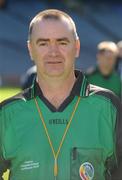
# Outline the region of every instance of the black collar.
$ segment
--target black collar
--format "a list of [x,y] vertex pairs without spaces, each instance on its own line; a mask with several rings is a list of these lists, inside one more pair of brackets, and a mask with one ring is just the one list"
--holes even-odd
[[31,90],[31,97],[33,98],[38,96],[46,105],[50,110],[54,112],[59,111],[61,112],[62,111],[66,108],[66,105],[67,107],[70,102],[71,104],[71,102],[74,98],[75,96],[79,96],[84,97],[88,95],[87,93],[88,85],[87,81],[85,77],[82,73],[82,72],[76,70],[75,72],[76,78],[77,78],[75,83],[72,89],[70,94],[64,101],[57,110],[44,96],[41,89],[36,81],[34,83]]

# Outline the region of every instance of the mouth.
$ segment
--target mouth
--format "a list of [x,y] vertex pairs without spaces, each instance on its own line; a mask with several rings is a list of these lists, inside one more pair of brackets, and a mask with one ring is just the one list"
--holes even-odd
[[50,62],[47,62],[47,64],[61,64],[63,62],[59,61],[52,62],[54,61]]

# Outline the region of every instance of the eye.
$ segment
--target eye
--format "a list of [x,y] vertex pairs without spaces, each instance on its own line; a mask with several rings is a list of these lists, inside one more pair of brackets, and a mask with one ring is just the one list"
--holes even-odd
[[42,42],[38,44],[40,45],[38,46],[47,46],[47,42]]
[[65,46],[68,44],[66,41],[60,41],[59,44]]

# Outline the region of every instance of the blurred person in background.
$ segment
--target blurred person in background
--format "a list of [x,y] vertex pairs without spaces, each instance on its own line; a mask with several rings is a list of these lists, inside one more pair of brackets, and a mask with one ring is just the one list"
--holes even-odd
[[2,9],[6,8],[7,4],[7,0],[0,0],[0,9]]
[[100,43],[99,42],[97,49],[98,50],[97,55],[97,66],[93,68],[89,68],[86,73],[88,81],[92,84],[103,87],[104,88],[108,89],[112,91],[119,97],[121,97],[121,80],[118,74],[115,70],[116,60],[117,62],[118,50],[117,46],[114,42],[108,41],[104,41]]
[[30,67],[24,75],[22,76],[21,81],[21,85],[22,89],[26,89],[30,87],[33,83],[34,79],[36,78],[37,70],[36,65],[35,65],[31,67]]
[[118,72],[121,78],[122,81],[122,40],[117,43],[118,51],[117,65],[116,66]]

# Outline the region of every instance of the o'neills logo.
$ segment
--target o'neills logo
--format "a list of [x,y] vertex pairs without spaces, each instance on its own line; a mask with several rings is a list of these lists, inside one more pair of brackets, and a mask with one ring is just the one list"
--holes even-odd
[[86,162],[82,164],[79,169],[79,174],[81,179],[84,180],[92,180],[94,176],[94,168],[91,163],[87,162]]
[[52,125],[63,125],[63,124],[67,125],[68,124],[68,120],[66,119],[60,119],[56,118],[58,119],[49,119],[49,124]]

